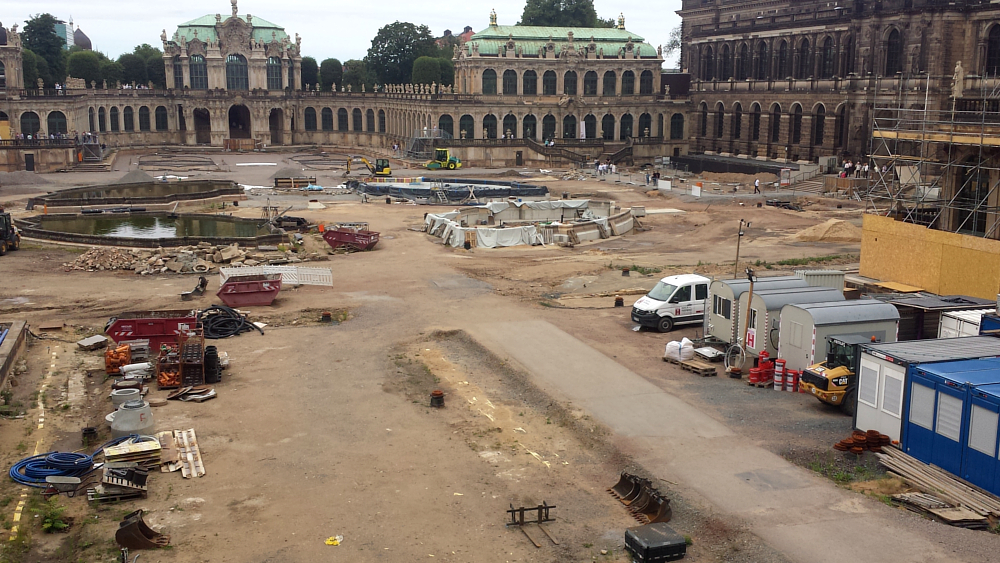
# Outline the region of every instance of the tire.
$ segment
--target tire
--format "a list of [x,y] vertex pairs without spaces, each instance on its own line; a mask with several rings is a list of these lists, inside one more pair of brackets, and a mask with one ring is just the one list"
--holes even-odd
[[848,389],[841,404],[842,411],[846,414],[853,417],[856,410],[857,394],[856,389]]
[[7,251],[7,243],[4,239],[4,241],[0,241],[0,256],[6,255]]
[[448,165],[448,169],[451,170],[455,170],[456,168],[456,164],[453,162],[449,162]]
[[662,317],[658,322],[657,329],[662,333],[670,332],[674,327],[674,320],[670,317]]
[[219,359],[217,349],[215,346],[208,346],[205,348],[204,359],[205,383],[213,384],[221,382],[221,367],[219,364]]
[[19,250],[19,247],[21,240],[19,236],[16,236],[13,241],[13,243],[10,248],[10,249],[15,251]]

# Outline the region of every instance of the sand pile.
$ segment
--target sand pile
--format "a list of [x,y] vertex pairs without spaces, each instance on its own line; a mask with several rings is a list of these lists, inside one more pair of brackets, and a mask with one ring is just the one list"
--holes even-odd
[[144,171],[136,169],[129,172],[113,183],[118,184],[143,183],[151,183],[155,182],[155,179]]
[[846,221],[837,219],[831,219],[823,223],[810,227],[801,231],[795,235],[796,240],[807,242],[860,242],[862,238],[862,229]]
[[302,178],[310,176],[303,169],[299,168],[286,167],[279,170],[271,176],[271,179]]
[[25,186],[50,184],[50,182],[41,176],[33,172],[23,171],[15,171],[13,172],[0,172],[0,186]]

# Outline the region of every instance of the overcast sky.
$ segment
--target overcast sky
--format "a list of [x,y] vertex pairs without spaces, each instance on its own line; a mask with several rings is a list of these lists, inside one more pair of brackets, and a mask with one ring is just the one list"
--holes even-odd
[[[440,36],[446,28],[459,33],[467,24],[478,32],[488,26],[490,9],[496,8],[500,25],[516,25],[523,9],[523,1],[472,0],[446,1],[382,0],[378,2],[356,2],[309,0],[285,0],[278,2],[259,0],[239,0],[239,11],[263,18],[285,28],[290,37],[298,32],[302,37],[303,55],[321,59],[333,57],[343,60],[364,58],[377,29],[396,20],[427,25],[435,36]],[[87,34],[96,49],[114,58],[144,42],[160,48],[160,32],[165,29],[170,37],[179,24],[209,13],[228,17],[232,9],[228,0],[195,1],[191,0],[174,0],[166,4],[115,0],[90,0],[86,2],[59,0],[4,0],[0,20],[6,28],[15,23],[22,27],[30,15],[47,12],[64,21],[70,18]],[[598,15],[608,19],[624,12],[627,29],[636,32],[654,46],[666,43],[670,29],[680,23],[674,11],[680,8],[680,0],[647,2],[636,5],[621,0],[594,0]],[[647,8],[642,13],[636,6]]]

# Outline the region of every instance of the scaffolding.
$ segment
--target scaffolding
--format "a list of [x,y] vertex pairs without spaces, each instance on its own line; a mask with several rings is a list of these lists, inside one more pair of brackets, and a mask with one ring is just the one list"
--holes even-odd
[[[865,203],[867,212],[940,230],[990,238],[1000,238],[1000,80],[994,77],[977,78],[978,96],[947,96],[950,90],[941,87],[947,80],[941,80],[935,87],[930,76],[910,79],[894,79],[898,84],[892,97],[875,98],[871,116],[870,182],[866,191],[854,195]],[[881,84],[876,82],[875,91],[879,93]]]
[[415,131],[413,136],[408,141],[406,151],[406,157],[421,160],[429,160],[433,158],[435,150],[435,141],[438,139],[453,139],[452,135],[436,127],[431,128],[424,127]]

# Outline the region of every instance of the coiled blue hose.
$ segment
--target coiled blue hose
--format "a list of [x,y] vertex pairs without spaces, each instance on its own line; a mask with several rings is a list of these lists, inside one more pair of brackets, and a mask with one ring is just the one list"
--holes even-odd
[[47,486],[46,477],[52,476],[81,477],[93,471],[94,458],[106,448],[131,440],[140,439],[138,435],[133,435],[113,439],[102,445],[92,454],[53,452],[31,456],[16,462],[9,471],[10,478],[17,483],[30,487],[43,488]]

